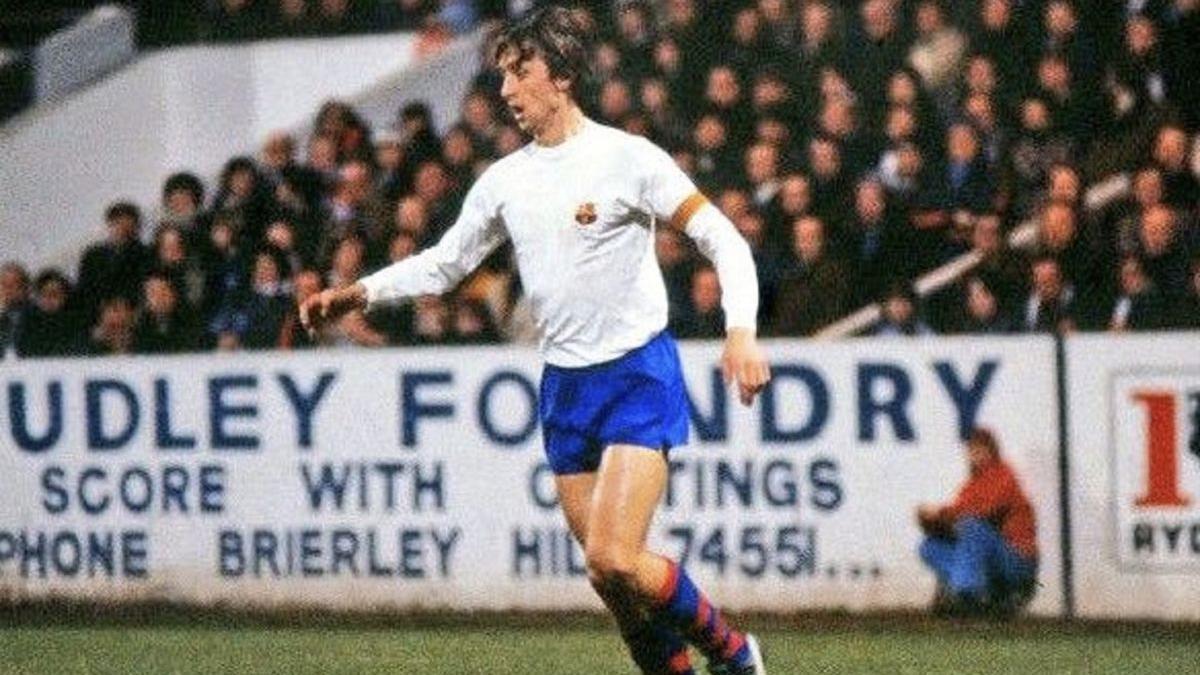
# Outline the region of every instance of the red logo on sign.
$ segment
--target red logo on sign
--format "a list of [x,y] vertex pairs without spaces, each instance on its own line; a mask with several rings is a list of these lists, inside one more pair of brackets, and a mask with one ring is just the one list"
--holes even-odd
[[1176,418],[1178,399],[1174,393],[1159,391],[1135,391],[1132,398],[1146,409],[1146,449],[1147,469],[1144,490],[1134,503],[1139,507],[1180,507],[1189,505],[1192,499],[1181,491],[1179,472],[1180,457]]

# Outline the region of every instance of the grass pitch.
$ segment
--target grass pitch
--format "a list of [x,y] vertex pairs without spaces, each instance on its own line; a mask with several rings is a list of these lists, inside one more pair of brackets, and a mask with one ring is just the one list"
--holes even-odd
[[[148,673],[275,673],[284,674],[375,673],[426,675],[586,675],[635,673],[609,623],[597,617],[452,616],[349,618],[251,619],[238,615],[133,614],[100,617],[0,611],[0,670],[1,674]],[[1031,621],[1004,624],[943,622],[917,617],[876,617],[816,616],[789,619],[753,618],[746,622],[763,639],[771,675],[814,673],[1034,673],[1040,675],[1064,673],[1192,673],[1200,657],[1200,628],[1117,624],[1092,625]]]

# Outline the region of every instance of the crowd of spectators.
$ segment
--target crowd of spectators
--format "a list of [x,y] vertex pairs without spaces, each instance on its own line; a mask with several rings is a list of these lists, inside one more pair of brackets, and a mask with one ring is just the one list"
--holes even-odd
[[[804,337],[869,302],[881,303],[880,335],[1200,328],[1200,185],[1195,168],[1200,109],[1200,0],[918,0],[711,2],[666,0],[658,2],[593,3],[585,10],[598,35],[589,113],[601,122],[647,136],[667,149],[745,236],[759,265],[762,334]],[[104,215],[108,236],[83,252],[74,281],[60,269],[31,273],[15,261],[0,267],[0,351],[26,356],[303,347],[350,344],[472,344],[529,339],[531,328],[509,249],[501,248],[453,294],[347,318],[314,338],[297,327],[296,302],[326,286],[339,286],[430,245],[452,224],[467,190],[489,163],[526,143],[498,99],[498,76],[485,61],[452,126],[439,135],[424,104],[405,105],[391,126],[373,129],[344,102],[330,101],[317,113],[309,138],[273,133],[254,156],[231,158],[213,186],[186,171],[164,181],[160,203],[148,209],[118,201]],[[655,245],[671,301],[670,327],[684,339],[722,335],[719,279],[684,234],[659,228]],[[961,282],[924,301],[911,288],[915,277],[973,249],[981,260]],[[1128,194],[1097,209],[1084,204],[1087,187],[1122,172],[1131,178]],[[1026,220],[1036,224],[1036,243],[1026,251],[1007,246],[1007,234]],[[398,8],[429,4],[399,0]]]

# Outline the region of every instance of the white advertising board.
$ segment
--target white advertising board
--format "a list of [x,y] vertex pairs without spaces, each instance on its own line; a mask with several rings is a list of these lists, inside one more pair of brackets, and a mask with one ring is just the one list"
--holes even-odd
[[1200,334],[1164,334],[1121,337],[1099,336],[1072,337],[1067,343],[1071,511],[1076,605],[1079,616],[1200,620]]
[[[152,597],[197,602],[506,609],[600,608],[586,582],[582,554],[569,538],[543,458],[535,404],[540,361],[532,350],[502,347],[27,362],[4,367],[0,387],[0,591],[21,596]],[[775,379],[756,405],[744,409],[720,382],[718,343],[681,346],[693,409],[692,442],[673,452],[669,487],[652,533],[654,547],[685,562],[720,604],[740,610],[920,608],[928,604],[935,583],[916,555],[921,536],[912,515],[919,502],[949,500],[966,475],[959,434],[974,423],[993,427],[1037,510],[1042,561],[1033,612],[1061,612],[1056,415],[1052,341],[1040,338],[768,343]]]

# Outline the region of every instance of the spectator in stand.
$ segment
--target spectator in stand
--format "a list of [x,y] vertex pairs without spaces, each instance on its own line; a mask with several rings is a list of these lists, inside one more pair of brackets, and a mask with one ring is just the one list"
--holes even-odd
[[162,195],[161,212],[158,219],[160,224],[173,226],[179,229],[189,242],[193,244],[202,239],[206,224],[203,211],[205,192],[202,181],[192,173],[182,172],[170,175],[163,184]]
[[151,273],[144,282],[144,299],[140,315],[134,328],[133,349],[138,354],[162,354],[194,351],[200,346],[199,335],[191,309],[181,303],[175,288],[168,277],[159,273]]
[[280,217],[270,224],[264,236],[264,247],[278,256],[282,266],[280,272],[282,277],[289,279],[307,266],[308,257],[299,250],[294,227],[291,221]]
[[633,112],[634,108],[633,97],[628,83],[619,77],[614,77],[604,81],[600,88],[598,99],[597,121],[612,126],[620,126]]
[[1031,48],[1027,35],[1019,20],[1014,19],[1013,0],[983,0],[978,4],[979,10],[977,26],[971,37],[972,50],[986,55],[996,63],[1001,79],[1006,82],[1018,83],[1030,73],[1029,55],[1038,51]]
[[1200,184],[1188,165],[1188,134],[1182,127],[1177,125],[1167,125],[1160,129],[1155,139],[1153,149],[1153,159],[1162,174],[1164,189],[1164,203],[1178,209],[1194,210],[1200,202]]
[[908,44],[901,27],[898,3],[893,0],[865,0],[859,7],[860,21],[852,32],[848,52],[852,56],[848,75],[854,91],[860,94],[868,116],[882,107],[886,78],[903,66],[908,54]]
[[924,84],[946,108],[950,107],[955,93],[954,88],[966,53],[967,41],[963,33],[946,21],[941,4],[936,0],[924,0],[917,5],[915,16],[916,35],[908,54],[908,64],[919,73]]
[[881,301],[881,320],[873,335],[884,337],[909,336],[924,336],[933,335],[934,331],[921,318],[918,308],[918,297],[910,284],[903,282],[893,282],[888,288]]
[[1105,231],[1112,237],[1114,249],[1122,254],[1129,254],[1138,251],[1140,221],[1143,213],[1149,209],[1163,204],[1165,194],[1161,172],[1156,166],[1150,165],[1139,169],[1133,174],[1130,195],[1114,204],[1105,220]]
[[262,177],[252,157],[240,156],[229,160],[223,168],[218,189],[211,206],[211,211],[236,216],[231,222],[236,224],[240,229],[238,233],[245,241],[259,241],[264,231],[273,207],[273,197],[270,187]]
[[318,255],[318,261],[328,261],[336,245],[350,235],[359,238],[364,245],[367,265],[372,268],[386,260],[386,248],[390,231],[390,207],[373,189],[374,182],[370,165],[364,161],[352,160],[342,165],[335,189],[323,209],[322,243]]
[[1073,72],[1066,58],[1056,52],[1049,52],[1042,57],[1038,64],[1036,96],[1046,103],[1049,112],[1051,128],[1063,133],[1081,148],[1087,148],[1101,126],[1096,118],[1098,109],[1097,102],[1080,89],[1081,85],[1073,78]]
[[420,250],[436,242],[435,234],[430,231],[428,210],[424,201],[417,196],[407,196],[400,199],[397,204],[394,221],[395,231],[409,234],[415,241]]
[[1013,179],[1015,196],[1013,210],[1015,217],[1022,218],[1031,215],[1040,203],[1040,194],[1051,165],[1069,162],[1075,153],[1075,142],[1066,134],[1054,127],[1049,106],[1041,98],[1029,98],[1022,103],[1020,114],[1021,128],[1014,143],[1009,161]]
[[1171,307],[1187,292],[1189,265],[1196,251],[1195,232],[1182,232],[1177,214],[1165,205],[1157,205],[1142,213],[1139,225],[1139,242],[1138,250],[1145,270]]
[[886,115],[888,140],[894,144],[906,141],[916,142],[926,156],[940,157],[945,154],[944,115],[928,92],[921,83],[919,75],[910,68],[902,68],[892,73],[888,79],[886,95],[887,111]]
[[203,305],[203,296],[205,289],[205,275],[200,265],[198,257],[192,254],[189,242],[180,228],[173,225],[163,225],[156,230],[152,249],[154,257],[150,269],[155,273],[167,277],[175,288],[177,295],[190,307],[199,307]]
[[833,229],[840,229],[840,222],[850,202],[850,186],[843,165],[841,149],[834,139],[822,136],[811,139],[808,148],[808,167],[813,206],[811,210]]
[[876,161],[878,141],[861,132],[858,128],[854,103],[849,99],[836,96],[825,99],[821,104],[816,122],[816,135],[826,137],[835,143],[841,151],[844,175],[848,178],[858,175]]
[[422,102],[407,103],[401,110],[397,122],[397,130],[403,139],[406,161],[414,168],[427,161],[438,159],[441,154],[441,144],[435,134],[432,113],[428,105]]
[[[34,295],[32,311],[28,315],[21,338],[23,343],[22,357],[47,357],[76,356],[85,354],[84,333],[72,308],[71,285],[65,275],[57,269],[48,269],[39,273],[34,283]],[[0,286],[2,282],[3,272],[0,272]]]
[[27,270],[17,262],[6,262],[0,268],[0,360],[14,359],[25,355],[27,323],[33,310],[29,297],[30,280]]
[[710,111],[699,117],[692,129],[692,150],[696,156],[692,174],[701,190],[710,191],[715,190],[729,182],[726,177],[730,176],[737,162],[734,148],[731,143],[727,131],[727,126],[721,115]]
[[960,332],[972,334],[989,335],[1012,333],[1014,327],[1010,315],[1004,311],[998,298],[982,277],[973,276],[968,278],[964,286],[962,314]]
[[647,117],[650,125],[649,137],[656,142],[672,147],[683,146],[687,141],[687,127],[675,105],[666,84],[661,78],[653,77],[642,80],[639,86],[638,97],[640,109]]
[[677,335],[682,339],[710,339],[724,335],[724,315],[720,302],[720,286],[716,272],[710,265],[701,264],[692,272],[688,305],[682,319],[676,327]]
[[316,192],[320,193],[337,182],[339,165],[337,139],[330,135],[317,133],[312,136],[308,143],[305,168],[316,178]]
[[800,34],[797,56],[799,60],[797,78],[798,90],[809,91],[815,88],[820,73],[825,67],[839,65],[844,62],[845,52],[841,37],[836,25],[835,12],[828,0],[813,0],[800,5]]
[[761,142],[750,145],[745,152],[744,171],[746,182],[746,186],[750,193],[754,204],[757,209],[763,209],[773,200],[780,188],[779,165],[779,152],[777,147]]
[[205,284],[204,301],[201,312],[209,334],[214,337],[222,332],[244,332],[240,311],[248,290],[246,257],[235,218],[228,214],[216,214],[210,230],[208,243],[204,255]]
[[1024,607],[1034,595],[1039,562],[1035,513],[1012,468],[1002,459],[998,442],[991,431],[978,427],[968,437],[966,447],[969,475],[953,501],[943,504],[922,504],[917,511],[917,520],[925,536],[920,548],[921,559],[936,573],[938,584],[935,611],[966,615],[993,613],[1008,616]]
[[725,126],[729,138],[735,145],[740,147],[751,137],[753,129],[752,118],[747,105],[741,77],[735,68],[725,63],[720,63],[709,70],[704,96],[704,104],[708,112],[719,116]]
[[284,274],[285,265],[280,255],[270,249],[264,249],[255,254],[251,276],[251,291],[244,310],[247,317],[246,333],[241,337],[241,344],[248,349],[270,349],[279,345],[281,332],[291,306],[293,295],[290,281]]
[[952,222],[958,223],[962,221],[962,212],[981,213],[992,209],[994,177],[990,174],[987,161],[980,151],[979,141],[976,132],[968,123],[960,122],[951,126],[947,134],[947,164],[945,178],[946,191],[944,209]]
[[1138,97],[1143,97],[1155,105],[1163,105],[1167,103],[1167,79],[1156,24],[1150,17],[1143,15],[1135,15],[1126,20],[1124,35],[1124,50],[1118,55],[1112,68],[1114,78],[1130,87]]
[[388,130],[375,134],[375,164],[376,168],[373,191],[388,203],[394,203],[405,193],[411,190],[412,179],[411,168],[406,161],[404,144],[399,133]]
[[615,10],[617,47],[621,54],[624,72],[635,79],[639,79],[649,74],[653,67],[654,33],[650,7],[641,1],[622,2]]
[[804,216],[793,224],[793,257],[782,272],[769,324],[769,334],[780,336],[797,336],[810,335],[840,317],[848,309],[850,290],[849,277],[843,262],[830,251],[825,223],[817,216]]
[[334,247],[331,258],[331,262],[327,278],[327,287],[336,288],[351,284],[363,274],[366,268],[366,257],[365,246],[362,240],[353,234],[348,234],[338,241]]
[[1095,41],[1087,26],[1080,21],[1074,3],[1069,0],[1050,0],[1044,4],[1043,21],[1043,52],[1061,54],[1072,75],[1072,87],[1082,94],[1087,95],[1098,88],[1099,64]]
[[[1001,127],[992,96],[981,92],[973,92],[967,96],[963,104],[964,108],[965,120],[976,132],[980,146],[980,151],[987,166],[987,171],[990,176],[999,177],[1003,168],[1003,163],[1006,156],[1007,131]],[[1001,193],[1006,201],[1008,195]],[[993,201],[999,201],[998,195]]]
[[105,213],[107,235],[106,240],[88,247],[82,256],[77,277],[77,288],[83,320],[90,324],[95,320],[99,306],[104,300],[118,295],[129,300],[131,305],[140,297],[142,281],[148,269],[151,257],[149,252],[139,239],[141,224],[141,214],[139,208],[128,202],[117,202],[108,207]]
[[1041,332],[1062,333],[1073,332],[1076,326],[1075,313],[1075,294],[1073,286],[1065,282],[1057,259],[1051,256],[1041,256],[1033,261],[1031,268],[1031,291],[1025,304],[1022,327],[1025,332]]
[[1118,286],[1121,291],[1112,308],[1108,326],[1109,331],[1140,331],[1160,329],[1167,326],[1166,309],[1161,295],[1143,268],[1141,260],[1134,256],[1127,256],[1120,262]]
[[867,304],[880,296],[889,280],[898,276],[908,277],[910,265],[904,230],[889,205],[886,191],[877,178],[868,177],[858,183],[855,193],[854,215],[841,236],[840,247],[842,257],[847,261],[851,278],[857,279],[852,291],[854,305]]
[[460,107],[460,124],[464,125],[470,134],[474,144],[485,156],[494,157],[496,140],[502,126],[497,118],[495,109],[491,97],[484,91],[477,89],[472,89],[465,97]]
[[97,311],[98,318],[90,333],[87,348],[88,354],[96,356],[132,354],[134,349],[134,331],[136,316],[133,304],[122,294],[103,299],[99,304]]
[[792,251],[792,228],[797,219],[806,215],[811,215],[812,203],[810,183],[806,175],[799,173],[788,173],[781,178],[778,191],[765,210],[766,245],[771,251]]
[[[373,147],[370,136],[370,129],[349,104],[339,100],[331,99],[322,104],[316,116],[313,126],[315,135],[329,137],[335,142],[337,159],[338,164],[353,160],[371,162]],[[319,0],[323,2],[343,2],[346,0]]]
[[1059,261],[1066,279],[1076,283],[1088,272],[1087,268],[1090,262],[1086,255],[1079,231],[1076,212],[1072,205],[1064,202],[1049,202],[1042,209],[1038,218],[1038,238],[1037,247],[1039,253],[1055,256]]
[[981,257],[974,271],[998,302],[1000,313],[1005,316],[1015,315],[1019,310],[1019,305],[1025,296],[1028,273],[1025,260],[1022,255],[1007,246],[1000,217],[995,213],[982,215],[975,220],[972,236],[972,249]]
[[468,186],[472,184],[481,171],[482,163],[469,130],[465,126],[457,125],[448,129],[443,139],[443,152],[442,159],[452,183],[457,186]]
[[734,12],[725,43],[721,60],[733,67],[744,82],[751,78],[756,69],[763,67],[783,67],[787,59],[787,54],[764,34],[762,17],[757,8],[751,5],[738,7]]
[[[913,142],[903,142],[885,152],[882,156],[878,168],[878,174],[881,181],[894,197],[893,202],[901,212],[908,213],[913,212],[920,203],[921,198],[927,191],[925,184],[929,179],[922,150]],[[910,224],[918,225],[914,218]]]
[[435,242],[452,225],[457,216],[463,194],[463,186],[454,185],[440,161],[429,161],[418,166],[414,178],[413,196],[421,200],[427,210],[429,225],[429,235]]

